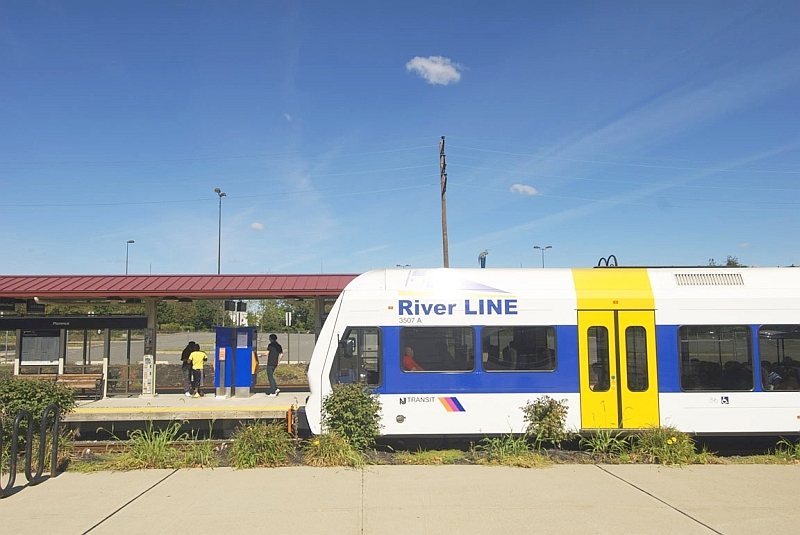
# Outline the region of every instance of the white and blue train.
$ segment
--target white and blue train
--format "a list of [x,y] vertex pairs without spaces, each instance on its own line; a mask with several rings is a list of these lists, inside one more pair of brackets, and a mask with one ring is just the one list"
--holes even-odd
[[696,434],[797,434],[800,430],[800,268],[620,268],[587,269],[397,269],[370,271],[352,280],[332,307],[319,337],[307,372],[311,392],[305,410],[311,432],[321,433],[321,402],[336,383],[361,380],[381,397],[383,433],[388,436],[479,435],[524,432],[523,405],[543,395],[568,402],[567,428],[584,432],[605,429],[638,429],[669,425]]

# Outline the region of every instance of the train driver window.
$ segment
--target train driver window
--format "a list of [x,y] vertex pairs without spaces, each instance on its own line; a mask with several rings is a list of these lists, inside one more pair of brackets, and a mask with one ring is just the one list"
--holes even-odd
[[680,346],[680,377],[682,391],[748,391],[754,388],[752,338],[749,326],[743,325],[694,325],[679,327],[678,333]]
[[483,369],[487,371],[554,371],[556,367],[556,357],[555,328],[548,326],[510,326],[508,327],[484,327],[481,331],[481,348]]
[[[474,332],[471,327],[405,327],[400,330],[400,367],[403,372],[458,371],[472,371],[475,366],[475,347]],[[409,347],[413,352],[411,361],[405,358]]]
[[371,386],[377,386],[381,384],[381,361],[382,357],[380,328],[375,327],[358,327],[347,329],[341,338],[334,359],[330,374],[331,384],[355,382],[359,381]]
[[761,385],[765,391],[800,390],[800,325],[793,324],[783,325],[762,325],[758,332],[758,339]]

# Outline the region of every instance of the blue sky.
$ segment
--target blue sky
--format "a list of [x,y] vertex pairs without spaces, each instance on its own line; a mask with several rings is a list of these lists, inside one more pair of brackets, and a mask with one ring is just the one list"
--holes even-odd
[[438,141],[446,136],[450,267],[478,267],[477,254],[488,248],[487,267],[540,267],[542,254],[533,245],[546,246],[547,267],[589,267],[613,253],[622,265],[699,265],[731,255],[752,266],[800,265],[800,42],[798,2],[722,1],[675,2],[395,2],[391,8],[380,2],[5,2],[0,7],[0,222],[3,232],[0,274],[123,274],[128,239],[130,274],[216,273],[219,187],[222,191],[222,273],[355,273],[399,264],[422,268],[442,266]]

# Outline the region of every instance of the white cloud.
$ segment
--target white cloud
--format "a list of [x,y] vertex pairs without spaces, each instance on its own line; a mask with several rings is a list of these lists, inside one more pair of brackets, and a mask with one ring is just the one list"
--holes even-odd
[[255,230],[260,231],[264,230],[264,225],[261,223],[255,222],[250,226]]
[[745,243],[741,243],[737,244],[737,247],[741,249],[747,249],[751,247],[751,244],[747,242],[743,242]]
[[293,117],[289,114],[288,113],[284,113],[283,115],[289,123],[293,121]]
[[445,85],[458,82],[461,77],[460,70],[463,70],[463,66],[453,62],[448,58],[440,56],[432,56],[425,58],[417,56],[411,59],[406,65],[406,70],[415,72],[429,83],[436,85]]
[[515,184],[509,189],[513,193],[517,193],[523,195],[535,195],[538,193],[536,189],[530,186],[522,184]]

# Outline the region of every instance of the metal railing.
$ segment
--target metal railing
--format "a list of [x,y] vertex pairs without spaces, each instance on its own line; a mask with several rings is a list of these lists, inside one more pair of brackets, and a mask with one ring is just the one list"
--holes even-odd
[[[59,407],[55,404],[50,404],[44,410],[42,414],[39,439],[38,460],[36,473],[32,474],[33,432],[33,414],[28,410],[22,410],[17,414],[13,424],[9,455],[9,470],[8,479],[5,485],[0,485],[0,499],[11,495],[16,481],[18,457],[19,437],[19,429],[22,421],[26,419],[27,427],[25,450],[25,475],[29,486],[37,485],[47,479],[43,475],[45,463],[45,455],[48,426],[48,418],[51,413],[53,417],[52,430],[52,440],[50,466],[50,477],[56,477],[58,453],[58,431],[60,419]],[[0,432],[0,452],[3,452],[3,439],[2,432]],[[2,476],[2,466],[0,466],[0,476]]]

